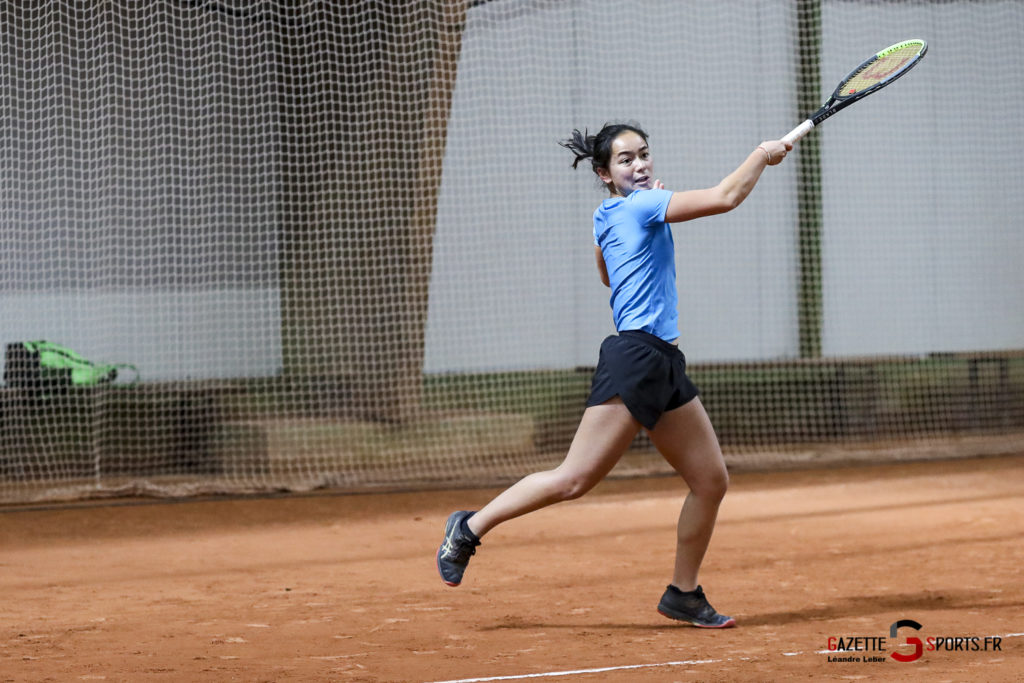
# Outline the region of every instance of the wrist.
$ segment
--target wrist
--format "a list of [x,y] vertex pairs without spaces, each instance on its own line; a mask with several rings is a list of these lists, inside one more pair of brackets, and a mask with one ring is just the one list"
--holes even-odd
[[765,161],[767,165],[771,165],[772,158],[770,152],[762,145],[758,145],[757,149],[761,150],[765,157]]

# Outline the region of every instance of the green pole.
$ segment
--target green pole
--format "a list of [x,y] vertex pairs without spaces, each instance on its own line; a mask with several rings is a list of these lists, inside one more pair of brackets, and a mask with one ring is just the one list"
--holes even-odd
[[[797,193],[798,211],[797,224],[799,276],[798,287],[798,320],[799,354],[801,358],[819,358],[822,353],[822,256],[821,252],[823,221],[822,214],[820,136],[813,132],[797,143]],[[821,44],[821,0],[797,0],[797,26],[797,93],[796,101],[799,117],[805,117],[819,107],[822,100],[820,64]]]

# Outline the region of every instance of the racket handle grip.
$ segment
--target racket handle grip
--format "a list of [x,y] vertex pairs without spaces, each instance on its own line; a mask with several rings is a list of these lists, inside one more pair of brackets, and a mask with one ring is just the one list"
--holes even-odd
[[809,119],[807,119],[782,138],[782,141],[788,142],[792,144],[799,140],[803,137],[814,127],[814,123]]

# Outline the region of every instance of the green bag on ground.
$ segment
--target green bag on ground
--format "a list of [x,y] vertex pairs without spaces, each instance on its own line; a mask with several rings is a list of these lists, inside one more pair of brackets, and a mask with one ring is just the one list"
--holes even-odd
[[139,378],[137,368],[133,365],[125,363],[105,364],[90,361],[71,349],[43,340],[12,343],[7,345],[4,378],[6,385],[21,388],[47,390],[91,387],[112,384],[118,376],[119,370],[129,369],[135,374],[128,386],[136,384]]

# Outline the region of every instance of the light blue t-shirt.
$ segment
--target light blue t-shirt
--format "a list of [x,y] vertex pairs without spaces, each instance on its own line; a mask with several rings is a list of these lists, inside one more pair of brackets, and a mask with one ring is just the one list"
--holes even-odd
[[642,330],[669,342],[679,337],[673,236],[669,225],[663,221],[672,191],[660,189],[635,190],[626,197],[615,197],[604,200],[594,213],[594,243],[600,247],[607,268],[611,290],[610,302],[617,331]]

